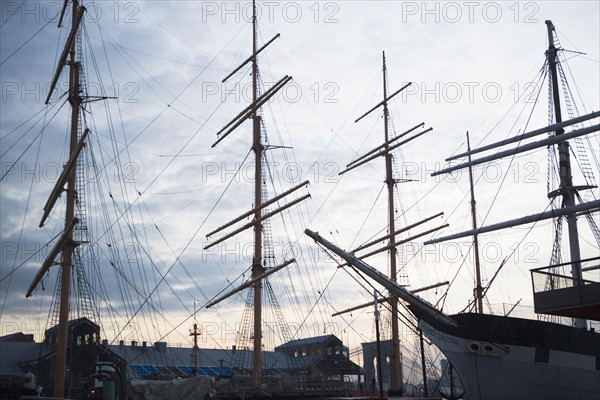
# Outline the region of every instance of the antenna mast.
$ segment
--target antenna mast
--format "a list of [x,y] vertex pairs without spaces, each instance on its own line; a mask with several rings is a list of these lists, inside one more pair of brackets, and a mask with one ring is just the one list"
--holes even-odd
[[189,336],[193,336],[193,341],[192,360],[194,369],[193,370],[193,376],[197,376],[198,374],[199,360],[198,355],[199,351],[198,342],[198,336],[200,336],[201,332],[198,328],[196,317],[196,304],[197,300],[194,298],[194,319],[193,330],[191,331]]

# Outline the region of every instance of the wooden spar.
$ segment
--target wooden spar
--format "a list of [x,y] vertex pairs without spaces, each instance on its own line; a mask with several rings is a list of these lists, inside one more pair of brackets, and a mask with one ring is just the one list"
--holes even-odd
[[[297,190],[309,184],[309,181],[307,180],[298,185],[275,197],[262,204],[261,209],[267,207],[283,198]],[[231,221],[219,227],[206,235],[207,238],[220,231],[246,218],[255,213],[255,209],[253,209],[243,214]]]
[[[50,99],[56,86],[58,79],[63,69],[66,64],[67,57],[72,51],[77,32],[85,11],[85,7],[80,6],[76,15],[73,21],[72,27],[66,43],[60,58],[59,59],[55,73],[52,81],[50,87],[45,103],[46,105],[49,104]],[[65,0],[65,8],[67,4]],[[64,8],[63,13],[64,15]],[[62,14],[61,17],[62,20]]]
[[585,203],[583,203],[570,207],[565,207],[560,209],[548,211],[520,218],[470,230],[427,241],[423,244],[427,245],[433,244],[455,239],[494,231],[502,229],[540,221],[547,219],[565,216],[570,214],[574,214],[600,208],[600,200],[596,200]]
[[[369,302],[363,303],[359,305],[351,307],[335,313],[331,314],[331,317],[339,316],[340,315],[351,312],[371,306],[372,306],[373,302],[371,301]],[[386,297],[381,297],[376,300],[380,303],[387,302],[391,300],[396,299],[394,296],[390,296]]]
[[341,249],[325,239],[317,233],[306,228],[305,233],[310,237],[345,260],[350,265],[356,268],[389,290],[391,294],[407,302],[418,312],[424,315],[428,315],[440,323],[450,326],[456,327],[457,323],[451,318],[435,308],[424,300],[398,285],[383,274],[363,261]]
[[506,317],[510,315],[515,308],[521,303],[522,299],[521,297],[515,304],[514,304],[504,316]]
[[[381,152],[374,154],[371,156],[362,160],[362,161],[352,165],[343,171],[338,174],[341,175],[362,165],[379,157],[384,155],[386,153],[382,150]],[[429,128],[399,143],[397,143],[393,146],[389,147],[389,151],[393,150],[433,130],[433,128]]]
[[383,105],[386,103],[402,91],[408,87],[413,83],[409,82],[401,88],[388,97],[384,98],[384,100],[379,103],[360,117],[358,118],[354,121],[355,123],[359,121],[366,116],[379,107]]
[[[208,249],[249,228],[255,226],[264,220],[291,207],[296,204],[312,196],[308,194],[294,200],[275,210],[259,217],[258,219],[255,219],[232,232],[209,244],[204,247],[204,251]],[[262,211],[262,207],[258,208],[255,208],[254,213]]]
[[[473,234],[473,241],[475,257],[475,273],[476,278],[475,297],[478,313],[483,313],[483,291],[481,283],[481,274],[480,267],[479,246],[477,234]],[[473,229],[477,229],[476,206],[472,168],[470,165],[469,170],[470,193],[471,201],[471,212]],[[467,149],[470,153],[470,143],[468,131],[466,135],[467,139]],[[468,155],[468,160],[471,161],[471,154]]]
[[433,128],[431,127],[401,142],[395,144],[389,148],[390,151],[400,147],[401,146],[433,130]]
[[81,151],[85,145],[85,140],[90,129],[85,129],[75,148],[57,181],[43,209],[44,211],[43,215],[39,224],[40,228],[44,226],[45,221],[53,208],[58,198],[64,189],[66,183],[77,163],[77,160]]
[[421,127],[424,127],[425,123],[422,122],[388,141],[364,154],[346,165],[346,167],[349,167],[365,158],[382,149],[403,137],[407,134]]
[[510,156],[538,148],[556,144],[600,130],[600,123],[589,127],[583,128],[559,135],[555,135],[548,138],[494,154],[450,167],[432,173],[431,176],[435,176],[455,171],[464,168],[477,165],[505,157]]
[[[335,313],[330,316],[334,317],[337,316],[354,311],[368,307],[372,305],[372,302],[367,302]],[[415,289],[410,292],[414,294],[431,289],[446,285],[449,285],[449,281],[445,281],[437,284],[431,285],[421,288]],[[377,300],[381,303],[385,302],[389,302],[397,298],[393,296],[389,296],[387,297],[382,297]]]
[[69,0],[64,0],[64,1],[61,13],[59,19],[58,24],[58,28],[61,28],[62,26],[62,22],[64,18],[64,16],[66,12],[68,1]]
[[293,78],[287,75],[279,81],[256,100],[218,132],[217,135],[220,135],[225,129],[230,128],[221,136],[220,136],[216,142],[212,144],[213,148],[238,127],[247,119],[251,117],[256,111],[254,110],[259,108],[281,89],[284,85]]
[[66,242],[69,238],[78,221],[75,217],[71,223],[65,230],[50,252],[42,265],[35,276],[29,288],[26,293],[26,298],[30,297],[43,277],[50,268],[54,263],[54,261],[58,254],[63,248]]
[[[254,106],[260,107],[262,103],[258,104],[252,103],[245,108],[235,117],[219,131],[217,133],[217,137],[219,135],[233,124],[241,119],[244,120],[249,117],[247,112],[251,112]],[[281,86],[292,78],[286,75],[277,82],[257,99],[258,103],[259,102],[264,99],[268,100],[272,94],[278,90]]]
[[446,281],[430,285],[410,291],[413,293],[417,293],[428,290],[436,288],[447,285],[449,285],[449,281]]
[[227,80],[247,64],[252,61],[253,61],[254,57],[258,55],[260,53],[275,40],[280,37],[279,33],[276,35],[259,49],[256,52],[256,53],[250,56],[227,76],[223,78],[222,83],[226,82]]
[[[395,231],[393,234],[396,235],[411,229],[422,224],[438,217],[445,213],[441,212],[434,215],[400,229]],[[389,234],[369,242],[356,248],[350,252],[353,253],[360,251],[380,242],[388,239],[391,235]]]
[[600,111],[596,111],[588,114],[565,121],[560,123],[556,123],[530,132],[519,135],[488,145],[455,155],[445,159],[445,161],[452,161],[466,156],[471,155],[513,143],[519,142],[544,133],[555,131],[562,128],[575,124],[599,117],[600,117]]
[[215,305],[237,293],[253,285],[259,281],[263,279],[285,267],[295,262],[295,259],[291,259],[275,267],[268,269],[263,273],[251,279],[225,294],[210,302],[204,307],[207,309]]
[[[449,226],[448,224],[444,224],[439,226],[410,237],[403,240],[395,243],[394,246],[395,247],[431,233]],[[388,245],[377,249],[369,253],[360,256],[360,258],[365,258],[373,256],[387,250],[390,250],[390,245]]]

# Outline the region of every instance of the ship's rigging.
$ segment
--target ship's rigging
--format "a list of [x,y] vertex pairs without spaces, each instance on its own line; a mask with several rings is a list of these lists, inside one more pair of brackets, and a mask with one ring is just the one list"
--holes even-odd
[[[185,121],[204,121],[205,117],[194,111],[191,103],[178,101],[181,93],[171,87],[167,91],[155,84],[159,78],[150,75],[136,62],[141,59],[133,57],[140,54],[129,51],[125,45],[112,39],[110,32],[100,31],[90,36],[88,31],[95,27],[91,23],[93,19],[83,17],[83,39],[78,39],[83,51],[79,53],[85,69],[82,75],[82,87],[86,81],[98,86],[95,70],[102,64],[95,65],[94,58],[102,54],[97,47],[94,55],[85,47],[96,43],[97,38],[104,37],[103,45],[117,50],[121,57],[128,60],[144,82],[150,83],[155,95],[161,99],[163,107],[156,112],[160,117],[152,121],[156,115],[146,115],[148,125],[127,134],[127,138],[121,134],[119,126],[121,122],[112,123],[110,145],[103,144],[104,131],[93,125],[100,123],[96,117],[90,117],[91,104],[86,104],[83,117],[87,119],[90,131],[87,135],[88,145],[81,151],[84,158],[82,165],[92,168],[88,179],[84,177],[78,182],[87,182],[87,188],[77,188],[78,196],[81,200],[78,211],[80,221],[84,222],[92,238],[87,239],[83,236],[77,241],[88,242],[77,247],[76,252],[81,253],[75,258],[97,261],[93,264],[83,264],[83,268],[91,268],[86,275],[76,275],[75,292],[79,291],[82,296],[74,296],[85,300],[72,305],[72,310],[76,310],[75,315],[87,316],[99,313],[101,319],[107,322],[106,336],[114,336],[114,341],[123,340],[154,341],[168,338],[180,325],[187,327],[183,317],[173,315],[168,303],[174,299],[186,316],[195,314],[190,305],[190,299],[198,297],[207,303],[210,299],[200,293],[202,286],[195,275],[195,264],[192,257],[185,257],[190,254],[194,241],[190,238],[191,247],[185,246],[184,250],[173,238],[171,229],[166,227],[168,219],[163,213],[149,212],[153,205],[160,203],[164,210],[166,195],[159,199],[160,193],[169,191],[180,194],[185,191],[198,193],[198,187],[188,182],[187,186],[174,188],[167,185],[163,187],[160,181],[154,186],[146,181],[134,185],[131,179],[138,179],[148,171],[146,167],[137,173],[134,169],[139,159],[136,147],[150,137],[143,129],[149,128],[147,132],[157,132],[157,125],[168,132],[171,138],[176,135],[178,140],[183,133],[188,134],[193,131],[183,127],[180,119],[177,124],[161,119],[171,114]],[[49,243],[40,249],[39,253],[31,258],[40,261],[40,254],[47,253],[60,238],[64,227],[58,220],[59,212],[49,215],[47,227],[43,231],[44,239],[37,242]],[[159,171],[158,175],[169,176],[169,166],[174,167],[186,156],[189,161],[193,156],[186,152],[191,146],[178,146],[177,149],[160,149],[160,155],[153,159],[156,164],[169,160],[165,174]],[[322,307],[323,303],[328,304],[326,308],[337,305],[329,297],[325,289],[330,275],[324,281],[316,282],[312,287],[309,278],[299,284],[308,286],[297,290],[313,294],[315,299],[322,300],[317,307]],[[58,116],[62,115],[67,105],[64,101],[67,95],[64,79],[58,86],[57,99],[53,99],[47,109],[48,120],[56,121]],[[3,186],[14,170],[4,170],[4,160],[12,163],[15,158],[9,152],[9,159],[4,156],[13,146],[4,147],[8,136],[3,128],[3,174]],[[49,306],[45,304],[51,296],[42,295],[44,291],[38,290],[30,303],[35,302],[37,309],[53,309],[58,307],[58,303]],[[50,292],[60,291],[60,284],[53,287],[54,273],[59,268],[51,267],[51,275],[45,275],[40,283]],[[106,103],[111,109],[115,118],[113,98],[116,92],[107,81],[100,96],[111,99]],[[166,214],[177,217],[180,210],[191,211],[190,204],[196,205],[201,203],[196,198],[187,200],[187,208],[177,202],[177,210],[172,209]],[[35,226],[39,221],[41,205],[45,199],[41,199],[41,204],[31,196],[32,202],[27,206],[30,211],[35,209]],[[93,205],[108,206],[101,215],[96,215],[89,205],[82,209],[84,199]],[[31,140],[42,149],[48,148],[48,134],[44,134],[40,140]],[[593,170],[597,155],[592,153],[587,162],[581,161],[584,170],[586,165]],[[220,321],[227,321],[229,316],[223,314],[216,306],[209,311],[216,314]],[[101,282],[109,278],[120,295],[116,296],[109,290],[111,283],[106,286]],[[53,154],[64,154],[58,162],[62,165],[68,158],[64,153],[66,146],[62,146],[63,150],[53,150]],[[3,268],[2,274],[3,284],[9,281],[14,274]],[[587,191],[581,194],[585,202],[590,201],[594,191]],[[86,300],[95,297],[101,299],[101,303],[111,306],[99,306]],[[223,271],[222,275],[233,280],[232,276],[237,276],[239,271],[232,273],[226,270],[217,270]],[[14,57],[8,59],[2,58],[3,68],[19,56],[18,51]],[[310,309],[317,301],[301,299],[306,302],[305,309]],[[274,294],[283,288],[272,281]],[[211,339],[207,336],[210,344],[218,347],[224,345]],[[575,147],[577,156],[577,161],[586,159],[579,153],[579,147]],[[115,218],[124,224],[114,225],[112,231],[105,227],[111,227]],[[226,324],[227,331],[231,332],[237,330],[232,324]],[[212,119],[206,126],[213,128],[219,128]],[[57,207],[62,207],[65,195],[58,199]],[[557,250],[553,260],[560,260],[559,247],[555,247]],[[269,259],[272,249],[263,254],[263,259]],[[242,278],[242,271],[236,281],[247,279],[249,271]],[[95,116],[104,103],[97,103],[100,107],[94,106]],[[569,70],[559,70],[559,75],[569,75]],[[32,133],[23,134],[22,138],[28,139],[32,138]],[[47,161],[42,150],[42,157],[37,159],[42,163]],[[3,311],[9,291],[7,289],[2,306]],[[53,313],[49,321],[57,321],[57,314]],[[593,181],[586,179],[586,185],[594,185]],[[40,115],[36,109],[32,121]],[[49,122],[45,129],[49,134],[51,126]],[[85,131],[85,125],[79,129],[82,136]],[[125,150],[115,148],[125,143]],[[69,13],[65,13],[65,22],[70,19]],[[318,291],[324,292],[323,299],[319,297]],[[287,333],[280,333],[281,338],[288,337]],[[273,229],[266,226],[266,220],[264,230],[268,231]],[[593,217],[589,215],[584,216],[594,222]],[[230,145],[225,141],[221,147],[226,147]],[[17,143],[13,149],[21,151]],[[316,275],[316,270],[310,270],[311,275]],[[225,67],[217,67],[226,73]],[[36,149],[37,145],[31,148],[30,153]],[[576,91],[570,98],[577,97]],[[113,205],[115,211],[108,211]],[[22,263],[28,269],[30,264]],[[47,59],[53,60],[51,53]],[[597,235],[598,231],[597,227],[593,231]],[[198,228],[203,235],[205,230]],[[158,253],[157,248],[165,250]],[[352,327],[348,322],[346,329]],[[251,331],[244,335],[250,337]],[[183,139],[192,138],[191,134]],[[45,189],[44,196],[50,191]],[[19,267],[18,261],[13,267]],[[21,200],[24,207],[26,200]],[[287,272],[283,279],[288,279]],[[114,153],[110,147],[115,146]],[[573,87],[564,90],[572,91]],[[33,135],[38,132],[34,128]],[[114,184],[108,186],[107,181]],[[286,305],[280,304],[284,310]],[[82,97],[92,97],[88,94]],[[323,279],[324,274],[317,279]],[[120,186],[113,183],[125,184]],[[284,192],[286,188],[277,192]],[[288,334],[293,337],[294,332]],[[166,35],[172,38],[167,31]],[[41,119],[37,126],[41,125]],[[153,195],[157,196],[149,199]]]

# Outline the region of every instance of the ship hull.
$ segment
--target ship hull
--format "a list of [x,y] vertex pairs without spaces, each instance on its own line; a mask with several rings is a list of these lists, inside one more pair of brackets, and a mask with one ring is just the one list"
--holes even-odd
[[419,325],[428,338],[441,349],[460,377],[467,395],[468,399],[494,400],[517,399],[600,399],[600,334],[576,328],[540,321],[480,314],[459,314],[450,317],[458,322],[458,327],[451,327],[430,319],[421,319]]

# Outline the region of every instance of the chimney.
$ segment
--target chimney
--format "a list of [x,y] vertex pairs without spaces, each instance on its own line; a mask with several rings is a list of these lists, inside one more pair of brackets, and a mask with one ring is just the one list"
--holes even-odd
[[144,341],[142,343],[142,348],[145,349],[147,348],[147,343],[148,342]]
[[137,346],[137,341],[131,341],[131,347],[134,348]]
[[123,350],[125,346],[124,344],[124,340],[120,340],[119,343],[119,349]]
[[108,348],[108,341],[107,339],[103,339],[102,342],[102,347],[107,348]]
[[164,353],[166,352],[167,344],[166,342],[155,342],[154,345],[155,350],[160,353]]

